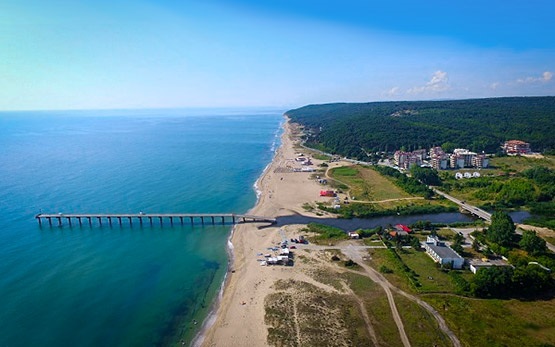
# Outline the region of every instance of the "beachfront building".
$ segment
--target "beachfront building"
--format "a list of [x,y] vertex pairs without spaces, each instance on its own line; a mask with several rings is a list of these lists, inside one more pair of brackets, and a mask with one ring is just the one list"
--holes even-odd
[[428,255],[437,262],[442,265],[446,265],[451,264],[453,269],[462,269],[464,262],[464,258],[443,242],[439,240],[437,236],[428,236],[426,242],[424,243],[424,247]]
[[529,154],[532,152],[530,146],[530,144],[520,140],[509,140],[504,143],[503,148],[504,152],[509,155]]

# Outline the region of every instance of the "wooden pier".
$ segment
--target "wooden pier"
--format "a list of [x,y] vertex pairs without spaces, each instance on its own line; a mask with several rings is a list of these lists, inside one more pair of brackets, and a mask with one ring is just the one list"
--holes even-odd
[[213,225],[217,224],[258,223],[266,223],[275,224],[277,219],[252,215],[232,214],[196,214],[168,213],[156,214],[148,213],[126,214],[65,214],[61,213],[55,214],[47,214],[39,213],[35,217],[41,227],[45,221],[49,226],[56,225],[60,227],[67,223],[68,226],[88,224],[93,227],[93,223],[100,226],[118,224],[122,226],[124,223],[131,226],[135,223],[141,226],[145,224],[153,225],[153,223],[158,223],[161,225],[168,223],[172,226],[176,223],[183,224],[187,223],[192,225],[200,223],[203,225],[208,222]]

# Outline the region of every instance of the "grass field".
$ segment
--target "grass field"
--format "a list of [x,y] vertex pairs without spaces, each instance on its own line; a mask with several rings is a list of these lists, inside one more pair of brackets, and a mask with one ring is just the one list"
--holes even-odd
[[529,302],[514,300],[483,300],[441,295],[428,295],[423,298],[435,307],[464,345],[473,347],[512,346],[524,347],[533,346],[555,346],[555,299],[547,301],[537,301]]
[[394,294],[396,305],[402,319],[405,330],[412,346],[435,346],[439,347],[443,346],[448,347],[452,346],[451,342],[447,336],[440,331],[437,322],[431,314],[416,303],[399,294]]
[[377,172],[373,169],[361,166],[347,166],[330,169],[329,173],[331,177],[340,181],[349,186],[350,195],[355,197],[359,200],[372,201],[377,201],[412,197],[396,186],[388,179]]
[[398,329],[394,322],[391,310],[386,296],[381,287],[367,277],[348,272],[344,272],[341,276],[353,291],[363,302],[377,336],[379,342],[381,346],[403,346],[402,342],[400,338]]
[[[383,275],[396,286],[406,291],[414,293],[455,293],[457,288],[447,273],[438,268],[435,262],[423,251],[417,251],[413,249],[406,249],[398,252],[403,262],[408,268],[414,272],[414,276],[422,286],[416,288],[412,286],[410,281],[406,273],[402,268],[402,264],[393,258],[387,249],[370,249],[372,267],[378,269],[383,265],[393,270],[393,273]],[[460,273],[465,277],[472,277],[471,273],[467,271]]]
[[546,156],[540,159],[520,156],[513,156],[509,157],[497,157],[491,159],[490,164],[493,170],[500,170],[514,172],[521,172],[534,166],[543,166],[555,169],[555,157],[551,156]]

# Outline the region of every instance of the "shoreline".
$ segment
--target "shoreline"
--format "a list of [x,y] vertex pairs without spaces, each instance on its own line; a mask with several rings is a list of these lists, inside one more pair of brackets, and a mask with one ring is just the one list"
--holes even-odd
[[[208,314],[204,320],[200,329],[191,341],[189,345],[192,347],[198,347],[202,346],[210,329],[213,327],[218,317],[218,312],[222,304],[224,294],[235,271],[233,267],[235,263],[235,255],[233,241],[233,237],[237,230],[238,224],[235,224],[231,229],[227,241],[226,251],[228,255],[227,269],[225,274],[217,296],[212,304]],[[280,123],[281,130],[277,130],[282,133],[280,137],[280,145],[275,149],[275,142],[272,144],[274,153],[271,161],[267,164],[258,178],[253,185],[256,196],[256,200],[254,205],[245,213],[250,214],[258,207],[263,192],[260,187],[260,183],[273,165],[276,158],[283,145],[283,137],[287,135],[285,127],[288,122],[287,117],[286,120]]]
[[[193,346],[219,346],[240,345],[267,346],[267,328],[264,322],[264,301],[266,296],[273,292],[272,286],[275,280],[300,275],[293,267],[261,267],[256,259],[257,255],[280,240],[279,227],[275,226],[259,229],[256,225],[246,224],[234,225],[230,238],[233,251],[233,259],[227,274],[222,296],[212,314],[194,342]],[[293,213],[309,215],[302,207],[305,202],[323,200],[319,195],[319,183],[310,179],[311,173],[292,172],[289,168],[295,164],[295,130],[288,117],[284,115],[285,120],[281,125],[283,129],[280,143],[273,158],[255,184],[260,192],[257,202],[249,213],[277,217]]]

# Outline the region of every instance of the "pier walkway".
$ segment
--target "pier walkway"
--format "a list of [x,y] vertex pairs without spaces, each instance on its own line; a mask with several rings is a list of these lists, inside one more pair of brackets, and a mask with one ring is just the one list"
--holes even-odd
[[125,214],[65,214],[61,213],[55,214],[47,214],[39,213],[35,217],[41,227],[44,221],[51,227],[54,221],[59,227],[67,223],[70,227],[77,223],[80,227],[86,222],[89,226],[93,226],[93,221],[100,226],[106,224],[112,226],[114,222],[122,226],[125,220],[127,224],[132,226],[134,222],[142,226],[145,222],[151,225],[156,221],[161,225],[168,222],[172,226],[176,223],[183,224],[187,222],[193,225],[200,222],[203,226],[207,222],[214,224],[218,223],[223,225],[227,224],[248,223],[265,223],[276,224],[276,218],[263,217],[251,215],[233,214],[197,214],[175,213],[147,213]]

